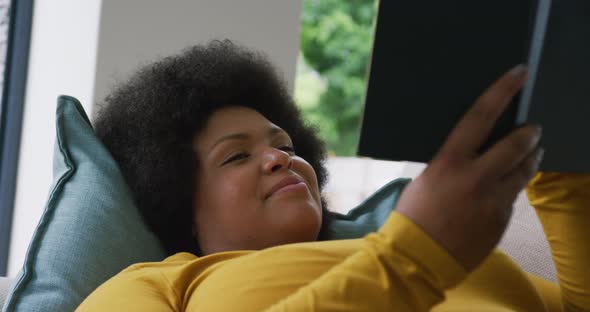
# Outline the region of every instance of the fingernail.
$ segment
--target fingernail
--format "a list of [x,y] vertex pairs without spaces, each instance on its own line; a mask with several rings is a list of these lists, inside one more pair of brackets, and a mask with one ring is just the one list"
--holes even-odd
[[542,135],[543,129],[541,125],[537,124],[535,126],[534,124],[535,130],[535,132],[537,137],[541,137]]
[[522,64],[520,64],[516,66],[509,71],[509,74],[514,77],[520,77],[524,74],[526,73],[527,69],[528,69],[526,65]]
[[540,163],[542,161],[544,154],[544,149],[542,148],[540,148],[539,152],[537,154],[537,163]]
[[532,148],[536,148],[538,144],[541,139],[542,134],[542,130],[541,126],[537,125],[532,125],[527,129],[528,133],[528,139],[530,143],[530,147]]

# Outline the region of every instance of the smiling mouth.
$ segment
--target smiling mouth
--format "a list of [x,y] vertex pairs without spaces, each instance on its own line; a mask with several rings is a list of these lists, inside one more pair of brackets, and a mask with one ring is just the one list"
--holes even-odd
[[[305,184],[303,179],[295,175],[289,175],[280,180],[279,182],[274,185],[266,195],[265,198],[268,198],[272,196],[277,192],[282,189],[289,186],[298,184],[303,183]],[[287,188],[285,191],[288,190]]]
[[297,182],[299,183],[291,184],[287,185],[278,189],[269,196],[271,197],[276,196],[285,193],[295,192],[302,191],[306,191],[307,189],[307,185],[303,182]]

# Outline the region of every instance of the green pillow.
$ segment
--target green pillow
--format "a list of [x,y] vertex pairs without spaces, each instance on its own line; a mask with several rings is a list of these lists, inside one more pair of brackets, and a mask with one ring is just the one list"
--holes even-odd
[[[23,267],[10,292],[3,311],[72,311],[96,288],[105,281],[133,263],[159,261],[166,256],[157,238],[148,230],[133,202],[131,194],[117,165],[106,149],[94,134],[88,118],[78,100],[69,96],[60,96],[58,100],[56,122],[57,135],[54,154],[53,183],[47,204],[29,246]],[[334,221],[329,230],[329,239],[357,238],[378,229],[384,222],[409,179],[398,179],[387,184],[346,215],[333,213]]]
[[10,292],[3,311],[73,311],[92,291],[109,278],[133,263],[163,260],[165,254],[156,237],[145,226],[133,202],[131,194],[114,160],[95,136],[83,107],[76,99],[68,96],[59,96],[56,117],[56,140],[53,167],[53,183],[45,209],[30,243],[23,266]]
[[332,213],[332,221],[328,230],[328,239],[334,240],[337,239],[349,239],[362,237],[368,233],[376,231],[386,220],[391,211],[394,209],[401,193],[405,187],[412,179],[406,178],[398,178],[388,183],[371,195],[359,205],[351,210],[345,215],[336,213]]

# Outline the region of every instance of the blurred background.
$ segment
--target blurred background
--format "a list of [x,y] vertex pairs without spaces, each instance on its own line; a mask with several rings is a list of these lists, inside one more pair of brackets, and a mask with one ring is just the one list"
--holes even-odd
[[367,77],[367,70],[371,52],[373,28],[377,6],[377,0],[354,0],[350,1],[334,0],[304,0],[301,21],[300,43],[295,84],[295,99],[309,121],[320,126],[321,135],[327,141],[330,154],[340,156],[355,156]]

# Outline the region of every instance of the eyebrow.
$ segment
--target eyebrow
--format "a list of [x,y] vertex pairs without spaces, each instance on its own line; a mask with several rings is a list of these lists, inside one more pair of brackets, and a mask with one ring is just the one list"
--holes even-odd
[[[208,152],[210,152],[218,145],[225,141],[232,140],[245,140],[251,137],[251,135],[247,133],[234,133],[227,135],[223,136],[216,141],[211,147]],[[272,137],[277,135],[281,133],[284,133],[288,135],[284,130],[278,127],[271,127],[267,132],[268,136]]]

